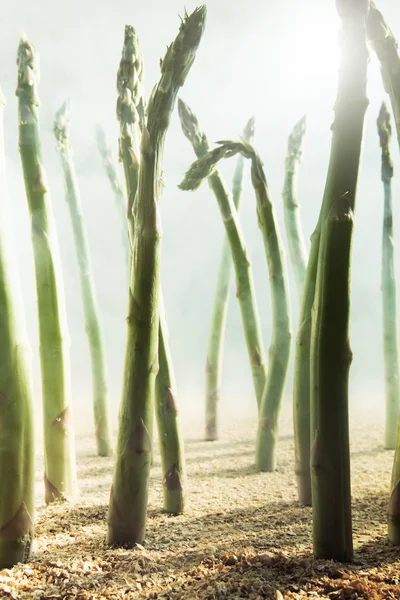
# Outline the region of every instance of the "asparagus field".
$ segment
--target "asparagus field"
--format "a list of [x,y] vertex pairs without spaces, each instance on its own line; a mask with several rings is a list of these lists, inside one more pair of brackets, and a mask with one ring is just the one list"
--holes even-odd
[[386,0],[341,0],[276,3],[274,10],[260,0],[254,0],[257,11],[217,2],[185,9],[173,21],[171,12],[178,2],[112,6],[72,0],[61,8],[49,3],[45,13],[26,0],[20,0],[22,11],[9,3],[0,18],[0,397],[0,598],[104,600],[125,598],[166,599],[379,600],[400,598],[400,381],[397,276],[399,266],[400,154],[391,133],[400,141],[400,16]]

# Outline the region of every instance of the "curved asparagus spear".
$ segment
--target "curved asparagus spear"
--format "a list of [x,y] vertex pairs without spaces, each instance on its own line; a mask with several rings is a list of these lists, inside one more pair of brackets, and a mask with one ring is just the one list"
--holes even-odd
[[267,379],[261,401],[256,451],[256,468],[261,471],[273,471],[277,467],[275,454],[278,429],[278,420],[289,358],[291,337],[286,267],[279,231],[269,194],[266,179],[261,160],[251,145],[247,143],[225,141],[220,142],[220,146],[198,159],[189,169],[180,185],[185,190],[197,189],[204,178],[210,176],[219,160],[240,153],[252,161],[251,174],[257,201],[257,212],[259,224],[263,237],[270,277],[273,318],[273,329],[269,355],[270,360]]
[[[261,333],[259,317],[250,262],[248,256],[243,234],[235,206],[231,197],[226,190],[220,175],[214,164],[206,174],[210,186],[213,191],[218,203],[229,243],[236,276],[237,296],[239,302],[248,353],[252,372],[254,386],[258,407],[260,408],[266,377],[265,355]],[[198,121],[195,115],[185,103],[180,102],[180,119],[183,132],[192,144],[196,155],[200,158],[204,156],[208,156],[209,146],[206,136],[200,129]],[[189,187],[182,187],[182,189],[192,189]]]
[[395,120],[398,142],[400,148],[400,56],[398,50],[398,43],[389,27],[386,23],[382,14],[376,7],[374,2],[370,0],[369,5],[369,11],[367,21],[367,35],[377,56],[380,63],[383,82],[386,91],[389,95]]
[[55,136],[64,174],[66,197],[72,224],[79,270],[86,332],[88,341],[91,360],[94,420],[98,456],[109,456],[112,452],[112,448],[109,415],[108,379],[103,334],[101,326],[94,282],[92,272],[92,266],[86,230],[70,142],[70,108],[67,101],[55,115],[53,130]]
[[3,138],[3,111],[5,102],[0,88],[0,329],[1,333],[0,358],[0,569],[10,568],[19,562],[25,562],[30,556],[34,532],[33,527],[35,474],[34,469],[34,437],[32,407],[33,396],[31,370],[31,355],[27,342],[21,293],[16,266],[16,256],[11,237],[7,199],[5,157]]
[[382,165],[381,176],[384,188],[384,211],[382,241],[382,282],[381,287],[383,307],[383,338],[386,393],[386,419],[384,439],[385,448],[396,448],[397,422],[400,410],[400,380],[398,342],[397,311],[396,288],[394,256],[393,225],[391,181],[393,174],[393,165],[390,154],[390,143],[391,135],[390,116],[386,106],[383,102],[382,104],[377,123],[382,153]]
[[131,271],[127,342],[125,362],[124,386],[120,412],[117,453],[108,516],[108,543],[129,546],[142,542],[145,532],[150,466],[153,403],[155,379],[158,369],[158,342],[159,316],[158,297],[160,285],[159,268],[161,229],[158,203],[160,199],[163,149],[170,118],[180,88],[184,83],[195,57],[203,32],[207,8],[200,6],[189,16],[185,14],[177,37],[169,47],[161,65],[161,77],[155,88],[148,110],[147,121],[142,133],[138,191],[134,206],[136,227],[140,234],[134,236],[133,258]]
[[25,38],[21,38],[18,50],[18,83],[16,91],[18,98],[19,132],[19,147],[24,177],[27,199],[31,216],[31,230],[35,267],[38,308],[44,422],[45,502],[51,502],[55,499],[74,496],[76,489],[76,474],[74,440],[73,432],[71,428],[71,380],[69,358],[69,344],[64,293],[57,237],[53,214],[42,162],[38,114],[39,101],[37,96],[38,74],[38,59],[35,49]]
[[[211,325],[207,356],[206,371],[205,427],[205,440],[212,441],[218,439],[218,406],[220,398],[220,391],[224,343],[229,293],[232,275],[232,260],[229,240],[225,234],[222,249],[217,278],[217,283]],[[237,211],[239,210],[242,190],[245,161],[243,156],[239,155],[233,178],[232,191],[233,202]],[[243,132],[243,139],[252,143],[254,135],[254,120],[252,117],[247,124]],[[181,101],[179,100],[179,109]]]
[[125,196],[110,146],[107,142],[105,132],[99,124],[96,128],[96,134],[97,144],[102,161],[113,191],[115,199],[115,203],[120,216],[121,230],[122,245],[124,253],[127,273],[129,271],[130,255],[129,241],[127,223],[127,202]]
[[288,144],[288,149],[285,166],[286,167],[284,187],[283,191],[284,209],[284,216],[288,242],[292,265],[299,296],[301,299],[305,276],[308,257],[302,232],[299,213],[299,204],[297,203],[296,192],[297,168],[301,159],[302,149],[302,143],[305,132],[306,123],[306,119],[304,116],[295,126],[289,137]]
[[368,0],[360,0],[350,3],[346,0],[337,0],[336,5],[341,22],[341,56],[330,158],[320,217],[321,236],[315,297],[312,316],[311,347],[311,466],[313,517],[313,549],[316,557],[344,561],[351,561],[353,552],[352,541],[348,415],[348,386],[349,370],[352,358],[349,336],[350,311],[351,246],[356,195],[365,114],[368,103],[366,94],[368,53],[366,42],[366,23]]

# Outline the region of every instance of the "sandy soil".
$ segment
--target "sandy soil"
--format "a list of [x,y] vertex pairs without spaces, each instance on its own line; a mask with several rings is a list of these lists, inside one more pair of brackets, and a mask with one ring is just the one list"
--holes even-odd
[[[232,415],[222,423],[220,441],[212,443],[201,441],[202,425],[201,415],[184,420],[189,481],[189,506],[185,516],[168,517],[162,513],[161,476],[158,455],[155,460],[152,478],[147,536],[144,545],[132,550],[108,548],[105,542],[107,504],[112,472],[112,460],[95,457],[95,446],[91,434],[82,432],[77,435],[80,495],[78,502],[48,507],[38,506],[36,518],[36,537],[34,554],[30,563],[0,572],[0,598],[25,599],[54,599],[65,598],[82,600],[127,598],[216,599],[224,598],[319,599],[400,599],[400,549],[390,547],[386,540],[386,510],[393,453],[382,448],[383,425],[373,412],[363,411],[361,424],[352,419],[353,524],[354,528],[355,561],[350,565],[312,559],[311,510],[297,505],[293,466],[293,439],[289,405],[285,405],[282,417],[278,472],[270,474],[257,474],[253,465],[256,420]],[[40,458],[37,478],[38,494],[42,493]]]

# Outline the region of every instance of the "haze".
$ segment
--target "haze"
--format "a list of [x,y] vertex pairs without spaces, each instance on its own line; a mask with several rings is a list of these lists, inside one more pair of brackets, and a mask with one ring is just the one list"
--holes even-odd
[[[40,388],[36,303],[28,217],[17,145],[16,82],[15,59],[19,36],[23,31],[39,51],[41,60],[40,109],[44,162],[49,181],[60,243],[70,331],[73,386],[76,407],[91,406],[91,378],[74,247],[64,195],[63,179],[51,128],[54,113],[68,96],[72,99],[72,141],[91,246],[97,288],[108,352],[111,395],[114,416],[119,402],[125,339],[126,276],[118,219],[112,194],[98,154],[93,131],[97,122],[103,126],[117,154],[118,125],[115,116],[115,82],[126,22],[134,26],[140,39],[145,67],[145,84],[148,95],[159,76],[159,60],[177,32],[184,4],[176,0],[137,2],[18,0],[3,5],[0,20],[0,83],[8,101],[5,126],[9,193],[31,344],[34,352],[35,386]],[[308,239],[316,223],[327,171],[337,76],[337,20],[334,0],[326,3],[311,0],[306,4],[290,0],[278,2],[212,0],[208,5],[207,27],[194,65],[181,96],[192,107],[210,141],[238,137],[249,116],[256,116],[256,146],[262,158],[284,236],[281,194],[287,138],[296,120],[307,113],[307,130],[298,191],[305,234]],[[163,226],[163,252],[162,275],[172,351],[182,407],[199,406],[202,401],[207,340],[223,229],[216,202],[205,183],[196,193],[184,193],[176,187],[195,155],[181,132],[176,112],[167,139],[164,161],[166,185],[162,200]],[[389,101],[383,91],[377,62],[372,55],[363,157],[359,183],[353,256],[352,341],[354,360],[351,370],[352,398],[384,405],[380,281],[383,192],[380,177],[380,149],[375,123],[382,100]],[[223,407],[231,402],[256,410],[237,300],[233,292],[229,312],[223,388]],[[241,218],[252,261],[265,343],[269,345],[271,321],[268,275],[261,236],[256,223],[254,194],[247,180]],[[400,160],[395,137],[391,148],[395,165],[394,194],[394,216],[396,236],[400,233]],[[379,7],[399,40],[400,36],[400,13],[393,0],[380,0]],[[298,302],[288,259],[291,288],[294,335],[297,327]],[[230,183],[234,160],[221,165],[226,182]],[[400,268],[400,255],[397,249],[397,276]],[[291,375],[286,390],[289,396],[292,383]],[[186,8],[190,12],[196,6],[192,1]]]

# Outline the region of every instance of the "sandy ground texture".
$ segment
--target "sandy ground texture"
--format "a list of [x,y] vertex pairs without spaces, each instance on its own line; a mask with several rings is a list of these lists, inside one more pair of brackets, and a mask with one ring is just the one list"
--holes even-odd
[[[131,550],[109,548],[105,543],[107,504],[112,472],[112,460],[95,457],[95,446],[91,434],[82,432],[77,435],[77,444],[80,497],[75,503],[45,507],[39,504],[36,516],[36,539],[33,557],[28,564],[0,571],[0,598],[25,599],[129,599],[138,598],[177,599],[268,598],[276,600],[309,598],[339,600],[400,598],[400,549],[391,547],[386,540],[386,511],[393,452],[382,450],[383,424],[372,412],[363,411],[361,424],[352,419],[352,445],[353,515],[355,559],[351,565],[312,559],[311,509],[298,506],[293,469],[293,441],[290,407],[286,405],[282,414],[278,470],[271,474],[257,474],[254,468],[255,419],[231,415],[222,422],[220,442],[203,442],[201,414],[191,419],[184,418],[189,486],[188,509],[186,515],[169,517],[162,513],[161,475],[159,459],[156,455],[152,477],[147,534],[144,545]],[[37,480],[39,495],[42,487],[39,457]]]

